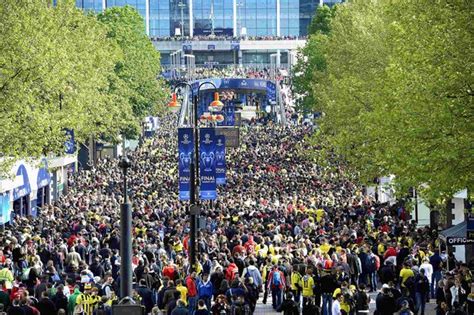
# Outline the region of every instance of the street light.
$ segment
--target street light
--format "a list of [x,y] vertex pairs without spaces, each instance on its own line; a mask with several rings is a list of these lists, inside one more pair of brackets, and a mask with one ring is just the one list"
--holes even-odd
[[[194,144],[195,158],[191,160],[190,169],[191,176],[190,177],[190,208],[189,206],[190,222],[190,272],[195,271],[196,261],[196,244],[197,224],[196,220],[200,213],[200,209],[197,200],[197,188],[199,181],[199,148],[198,144],[199,138],[199,128],[198,124],[199,120],[198,115],[198,99],[201,87],[204,85],[209,84],[213,86],[216,91],[217,89],[214,83],[209,81],[200,83],[195,95],[191,85],[187,82],[182,81],[177,83],[174,88],[174,92],[179,86],[187,86],[191,92],[193,108],[193,118],[189,120],[192,121]],[[219,93],[214,93],[214,100],[211,105],[214,103],[214,107],[216,108],[222,105],[223,106],[219,99]],[[171,102],[168,104],[177,104],[175,92],[173,93]]]
[[129,159],[124,154],[124,156],[118,165],[123,171],[123,191],[124,199],[120,211],[120,231],[121,235],[120,240],[120,255],[121,259],[120,270],[121,279],[120,284],[120,297],[122,298],[132,297],[132,218],[131,205],[129,202],[127,188],[127,171],[132,165]]

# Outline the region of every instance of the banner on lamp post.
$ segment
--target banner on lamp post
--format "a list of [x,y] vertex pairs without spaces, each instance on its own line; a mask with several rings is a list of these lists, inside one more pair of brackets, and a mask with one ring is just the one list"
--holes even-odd
[[205,200],[214,200],[217,198],[216,185],[216,143],[215,128],[201,128],[199,140],[200,148],[199,156],[200,160],[199,162],[200,166],[200,199]]
[[223,135],[217,135],[216,138],[217,143],[216,144],[216,184],[219,185],[225,185],[226,183],[226,170],[225,149],[225,136]]
[[178,169],[179,177],[179,200],[190,200],[191,182],[191,163],[193,159],[194,150],[193,133],[193,128],[178,128],[178,160],[179,165]]

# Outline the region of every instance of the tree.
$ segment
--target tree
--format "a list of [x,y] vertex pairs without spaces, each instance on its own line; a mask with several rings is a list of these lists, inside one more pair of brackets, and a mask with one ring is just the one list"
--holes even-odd
[[314,96],[311,85],[315,75],[315,71],[320,72],[324,72],[326,68],[326,61],[321,49],[321,45],[326,39],[330,31],[330,22],[335,14],[337,6],[330,7],[323,5],[318,8],[308,28],[309,37],[305,46],[298,51],[298,61],[293,70],[293,92],[297,95],[301,96],[301,100],[298,104],[298,109],[305,112],[312,111],[318,111],[316,104],[317,100]]
[[319,33],[325,34],[329,34],[331,29],[330,24],[331,19],[336,15],[337,5],[332,7],[325,5],[322,6],[317,6],[316,13],[312,19],[310,24],[308,27],[308,34],[311,35]]
[[473,165],[474,148],[472,144],[473,132],[472,118],[474,113],[473,100],[473,72],[472,21],[473,3],[468,1],[398,0],[361,1],[355,0],[339,7],[331,23],[331,31],[321,48],[326,59],[326,68],[324,72],[313,69],[312,87],[318,104],[325,114],[321,122],[321,130],[316,141],[329,143],[335,152],[348,162],[364,181],[370,181],[375,177],[394,174],[401,194],[407,192],[408,187],[417,187],[429,201],[449,196],[465,187],[472,191],[474,181],[470,175]]
[[119,79],[128,87],[127,94],[123,96],[128,98],[133,110],[134,115],[140,119],[147,115],[158,111],[165,103],[168,96],[167,90],[164,82],[158,79],[160,72],[160,55],[144,32],[144,21],[138,12],[133,8],[129,6],[123,7],[114,7],[109,9],[98,15],[98,20],[106,26],[108,30],[108,37],[116,41],[121,48],[124,58],[115,64],[115,71]]
[[131,113],[125,102],[115,102],[117,99],[109,95],[115,65],[121,57],[121,52],[117,44],[106,38],[106,28],[92,16],[87,16],[74,6],[74,2],[68,0],[58,1],[57,6],[51,6],[50,1],[42,0],[21,1],[5,0],[0,7],[0,106],[2,113],[0,117],[0,151],[3,157],[1,164],[3,172],[8,169],[8,164],[18,159],[36,158],[51,154],[58,155],[64,153],[65,128],[74,129],[77,141],[83,141],[89,137],[105,133],[116,133],[123,121],[130,119]]

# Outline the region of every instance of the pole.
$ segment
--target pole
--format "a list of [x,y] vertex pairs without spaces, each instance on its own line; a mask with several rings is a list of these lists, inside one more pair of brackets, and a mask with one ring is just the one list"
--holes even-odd
[[123,170],[123,187],[124,201],[120,209],[120,227],[121,231],[120,248],[120,255],[121,259],[120,270],[120,298],[132,297],[132,221],[131,204],[129,203],[127,189],[127,170],[131,165],[130,161],[125,156],[119,164],[119,165]]
[[183,40],[184,38],[184,3],[182,2],[181,1],[179,5],[181,9],[181,36]]
[[[190,268],[190,272],[195,271],[197,261],[196,252],[196,239],[197,233],[196,220],[199,213],[199,207],[197,203],[198,196],[197,195],[197,187],[199,182],[198,178],[199,166],[199,147],[198,143],[199,139],[198,128],[198,95],[193,95],[193,126],[194,144],[195,158],[191,165],[191,173],[190,210]],[[197,94],[200,92],[198,90]]]

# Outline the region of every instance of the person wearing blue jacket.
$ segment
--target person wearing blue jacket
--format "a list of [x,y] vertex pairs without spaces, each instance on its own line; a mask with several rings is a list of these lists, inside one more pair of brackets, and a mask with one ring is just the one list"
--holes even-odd
[[197,286],[198,292],[198,298],[204,300],[206,304],[208,310],[212,309],[211,308],[211,299],[213,295],[214,290],[211,280],[210,282],[209,274],[205,273],[204,273],[201,280],[199,281]]

